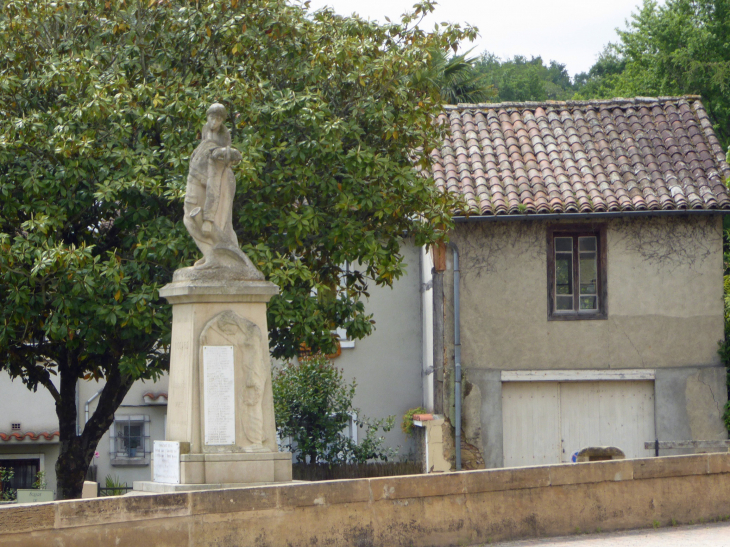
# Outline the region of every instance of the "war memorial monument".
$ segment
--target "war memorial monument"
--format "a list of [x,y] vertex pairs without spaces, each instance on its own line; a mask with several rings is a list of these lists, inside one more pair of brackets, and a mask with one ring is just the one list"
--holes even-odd
[[263,275],[240,249],[232,224],[232,208],[235,192],[235,178],[231,167],[241,161],[241,154],[231,146],[230,133],[224,124],[226,113],[224,105],[214,103],[208,110],[201,141],[191,156],[184,205],[184,224],[203,255],[193,266],[176,270],[172,281],[159,291],[172,305],[173,313],[166,441],[154,443],[153,480],[135,483],[135,490],[163,492],[292,481],[291,453],[277,451],[266,313],[267,302],[278,292],[278,286],[265,280]]

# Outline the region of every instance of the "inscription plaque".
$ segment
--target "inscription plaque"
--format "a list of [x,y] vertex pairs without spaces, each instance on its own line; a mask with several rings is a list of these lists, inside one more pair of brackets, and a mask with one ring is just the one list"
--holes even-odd
[[235,445],[235,397],[234,374],[234,346],[203,346],[204,380],[205,445]]
[[154,441],[153,450],[154,475],[153,482],[180,484],[180,443],[172,441]]

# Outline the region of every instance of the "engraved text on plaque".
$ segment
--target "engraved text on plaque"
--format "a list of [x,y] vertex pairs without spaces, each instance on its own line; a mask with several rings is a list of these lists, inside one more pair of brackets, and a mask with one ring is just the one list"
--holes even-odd
[[235,399],[234,376],[234,346],[203,346],[204,382],[205,438],[205,445],[235,445]]

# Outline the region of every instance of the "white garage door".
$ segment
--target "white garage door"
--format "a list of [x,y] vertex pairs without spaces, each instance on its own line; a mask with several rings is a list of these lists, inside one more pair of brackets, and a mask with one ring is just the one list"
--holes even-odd
[[504,465],[510,467],[569,462],[573,453],[590,446],[616,446],[625,452],[627,458],[651,457],[654,453],[644,448],[644,442],[654,439],[654,383],[649,381],[578,381],[574,382],[504,382],[502,388],[503,437]]

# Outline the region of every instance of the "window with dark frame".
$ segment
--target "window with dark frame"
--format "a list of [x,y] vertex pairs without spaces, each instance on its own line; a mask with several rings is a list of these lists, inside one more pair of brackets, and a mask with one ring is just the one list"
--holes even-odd
[[606,297],[606,276],[605,231],[602,227],[595,229],[584,226],[573,228],[561,226],[548,229],[548,320],[605,319],[607,314]]

